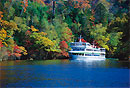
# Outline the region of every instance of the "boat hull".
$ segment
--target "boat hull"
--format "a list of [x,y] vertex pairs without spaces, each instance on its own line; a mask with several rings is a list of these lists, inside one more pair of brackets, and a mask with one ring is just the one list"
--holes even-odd
[[71,59],[75,60],[73,59],[79,60],[77,59],[82,60],[88,59],[91,60],[105,60],[106,59],[105,56],[86,56],[74,55],[70,55]]

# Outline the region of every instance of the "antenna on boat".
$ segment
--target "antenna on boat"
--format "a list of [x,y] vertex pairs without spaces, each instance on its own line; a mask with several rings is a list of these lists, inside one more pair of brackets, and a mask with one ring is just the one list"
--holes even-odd
[[94,40],[93,42],[93,49],[94,47]]
[[81,40],[81,36],[80,34],[79,42],[83,42]]

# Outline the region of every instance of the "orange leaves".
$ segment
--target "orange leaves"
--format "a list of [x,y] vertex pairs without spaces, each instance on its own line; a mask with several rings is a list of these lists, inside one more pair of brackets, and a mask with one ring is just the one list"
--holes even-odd
[[[87,8],[85,7],[89,8],[92,6],[89,5],[89,1],[87,0],[74,0],[74,8]],[[71,1],[71,3],[72,3],[72,2]]]
[[13,56],[19,57],[23,54],[22,53],[25,55],[27,55],[27,52],[24,47],[16,45],[13,47],[14,49],[12,54],[10,52],[9,55],[15,55]]
[[35,27],[31,25],[31,30],[35,32],[38,31],[40,30],[33,28]]
[[16,53],[12,54],[16,56],[17,57],[19,57],[23,54]]
[[41,34],[46,35],[48,34],[44,32],[40,32],[42,33]]
[[3,15],[2,16],[3,12],[1,10],[0,13],[0,21],[2,19]]
[[23,8],[25,13],[26,11],[27,6],[28,8],[28,0],[25,0],[21,1],[22,5],[21,5]]

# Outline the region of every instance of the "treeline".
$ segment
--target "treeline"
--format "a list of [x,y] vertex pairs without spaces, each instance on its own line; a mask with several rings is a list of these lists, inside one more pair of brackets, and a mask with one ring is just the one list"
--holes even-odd
[[0,60],[7,59],[25,59],[29,58],[38,59],[47,59],[63,57],[68,57],[68,50],[70,50],[69,43],[75,41],[81,35],[86,40],[91,43],[94,42],[97,46],[107,48],[107,57],[113,57],[121,59],[129,59],[129,20],[130,19],[129,14],[130,14],[129,9],[129,1],[125,0],[59,0],[55,1],[49,0],[0,0],[0,56]]

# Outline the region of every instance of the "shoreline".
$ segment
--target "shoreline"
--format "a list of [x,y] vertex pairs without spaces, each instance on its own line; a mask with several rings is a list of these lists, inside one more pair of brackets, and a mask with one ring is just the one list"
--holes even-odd
[[[12,59],[6,60],[4,60],[0,59],[0,62],[9,61],[24,61],[22,60],[30,61],[43,60],[43,61],[46,60],[64,60],[65,59],[70,60],[72,58],[67,57],[65,58],[55,58],[51,59],[53,58],[47,59],[32,59],[34,58],[26,59],[14,59],[10,60]],[[108,59],[111,60],[115,60],[121,62],[130,62],[130,59],[127,60],[115,58],[106,58],[107,61]]]

